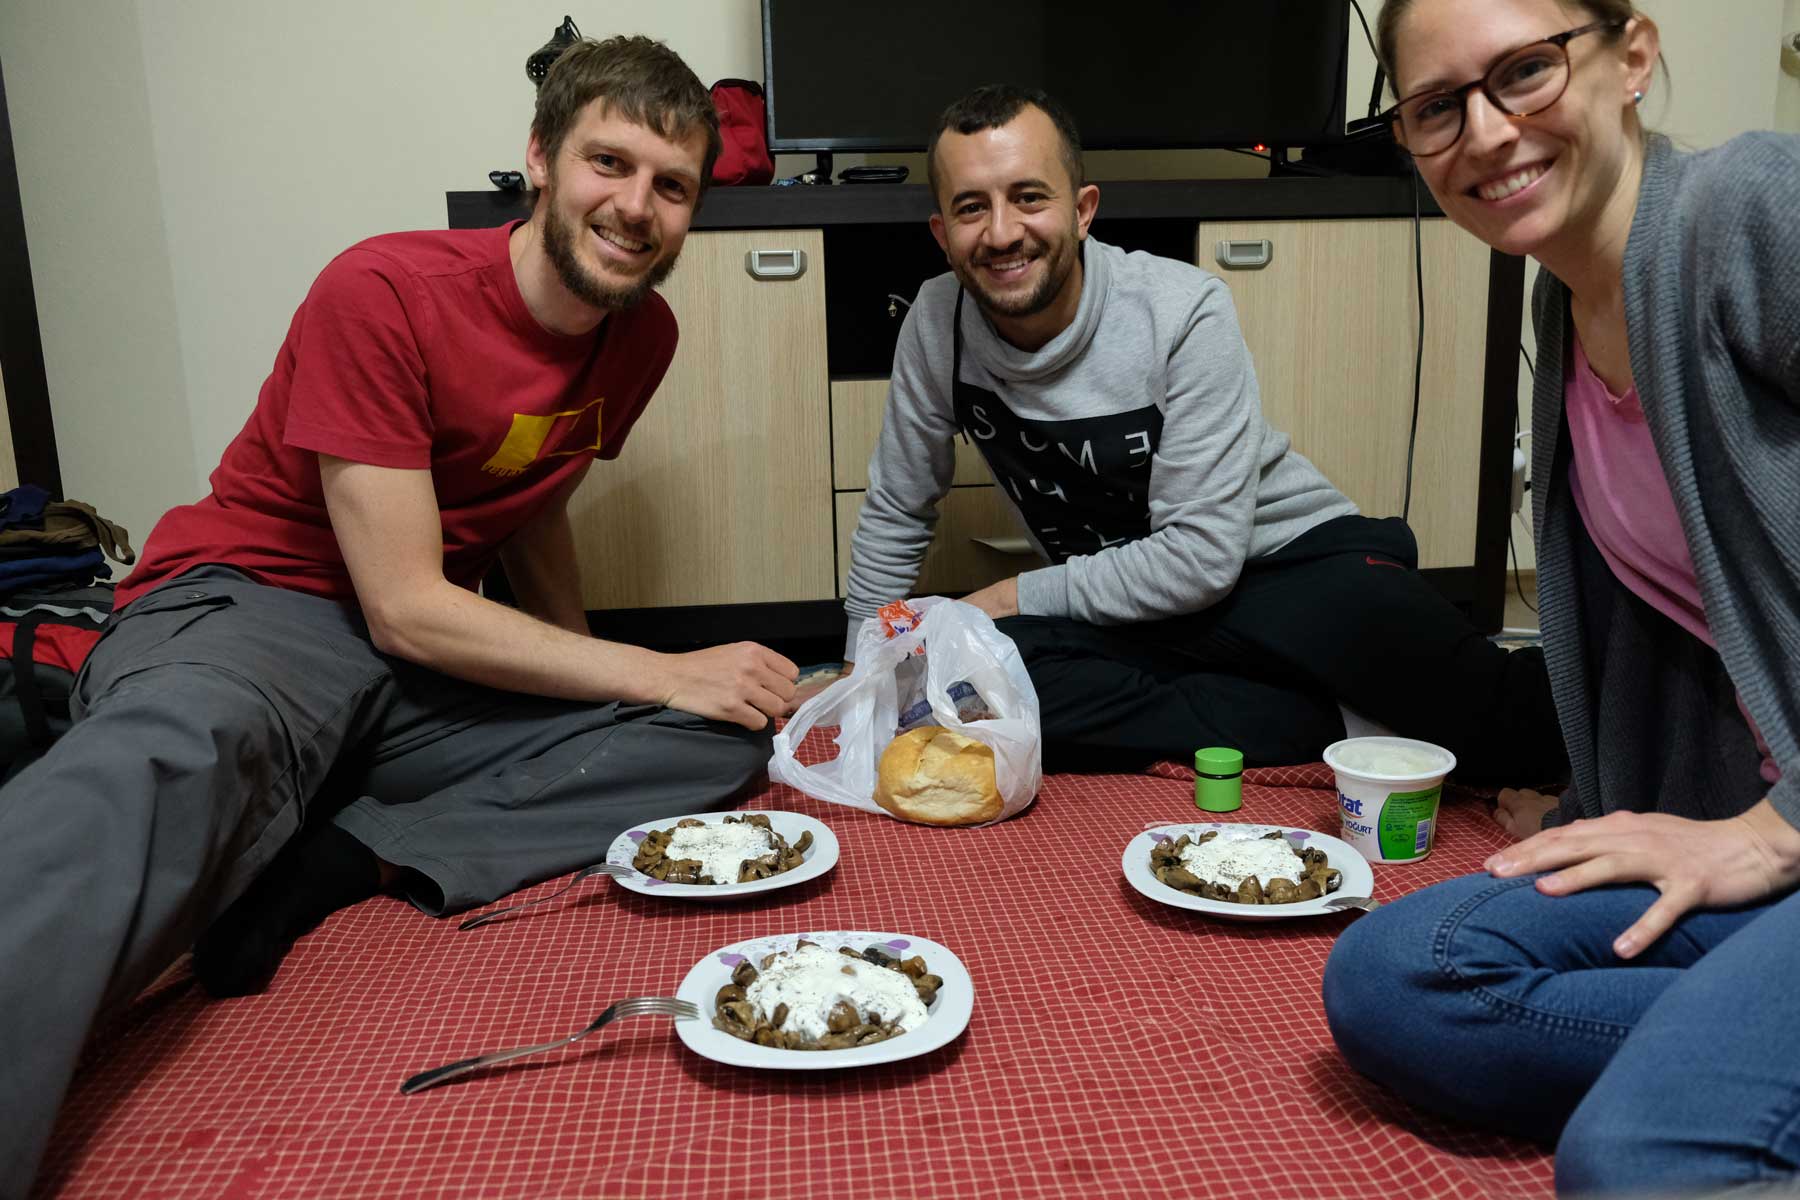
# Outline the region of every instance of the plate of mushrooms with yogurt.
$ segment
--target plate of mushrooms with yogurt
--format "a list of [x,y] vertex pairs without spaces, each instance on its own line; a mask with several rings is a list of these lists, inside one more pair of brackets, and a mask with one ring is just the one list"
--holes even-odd
[[647,822],[620,834],[606,853],[606,863],[631,869],[615,877],[619,885],[633,892],[661,897],[706,900],[729,900],[798,884],[825,874],[838,862],[839,843],[828,827],[811,817],[783,811],[731,811],[696,814]]
[[1121,863],[1127,881],[1144,896],[1165,904],[1227,919],[1246,921],[1274,920],[1338,912],[1343,898],[1370,897],[1374,875],[1365,858],[1343,840],[1310,830],[1239,823],[1189,823],[1154,827],[1128,840]]

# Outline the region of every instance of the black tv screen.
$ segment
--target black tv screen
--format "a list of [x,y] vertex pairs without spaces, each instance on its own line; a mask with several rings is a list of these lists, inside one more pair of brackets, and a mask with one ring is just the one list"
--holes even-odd
[[1043,88],[1070,109],[1090,150],[1322,145],[1343,139],[1348,7],[1346,0],[997,0],[762,0],[765,80],[771,149],[780,152],[921,150],[940,111],[956,98],[985,83],[1006,82]]

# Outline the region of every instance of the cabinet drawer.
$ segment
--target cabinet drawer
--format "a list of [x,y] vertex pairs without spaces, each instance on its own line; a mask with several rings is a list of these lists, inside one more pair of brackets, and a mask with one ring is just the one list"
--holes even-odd
[[[917,595],[969,592],[1043,564],[1042,558],[1028,548],[1015,518],[995,486],[954,487],[940,503],[938,523],[912,594]],[[851,543],[865,492],[840,492],[836,497],[837,547],[840,595],[844,592],[850,565]],[[976,538],[991,538],[1019,546],[1024,553],[1007,553],[978,542]]]
[[[834,380],[831,384],[832,453],[834,487],[840,489],[859,489],[868,487],[868,462],[873,452],[882,423],[889,381],[885,379],[868,380]],[[990,484],[992,476],[978,450],[959,436],[954,442],[956,461],[954,485]]]
[[[680,344],[671,367],[616,460],[596,463],[570,504],[570,518],[582,568],[584,606],[590,610],[828,599],[834,591],[831,518],[821,501],[830,491],[823,239],[818,230],[761,230],[749,232],[696,232],[688,237],[680,268],[661,291],[680,323]],[[804,252],[810,268],[798,277],[759,280],[746,272],[746,255],[761,250]]]
[[[1197,263],[1230,286],[1246,344],[1253,355],[1265,416],[1346,495],[1371,517],[1402,511],[1417,343],[1412,221],[1403,219],[1204,222],[1198,228]],[[1417,536],[1422,567],[1468,567],[1474,560],[1490,258],[1488,248],[1446,219],[1425,220],[1420,230],[1427,312],[1410,522]],[[1266,266],[1230,270],[1220,259],[1219,242],[1270,243]]]

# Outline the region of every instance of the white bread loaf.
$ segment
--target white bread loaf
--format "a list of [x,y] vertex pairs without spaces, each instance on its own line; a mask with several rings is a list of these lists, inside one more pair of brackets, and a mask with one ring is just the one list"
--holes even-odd
[[940,826],[970,825],[999,819],[1003,802],[997,789],[993,749],[982,743],[940,726],[923,726],[894,738],[881,757],[873,800],[886,811],[905,820]]

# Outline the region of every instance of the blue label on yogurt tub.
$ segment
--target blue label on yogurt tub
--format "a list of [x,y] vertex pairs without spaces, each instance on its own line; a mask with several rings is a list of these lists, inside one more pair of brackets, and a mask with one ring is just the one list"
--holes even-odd
[[1343,831],[1353,837],[1373,837],[1376,831],[1374,825],[1366,820],[1363,814],[1363,800],[1345,795],[1340,791],[1338,795]]

